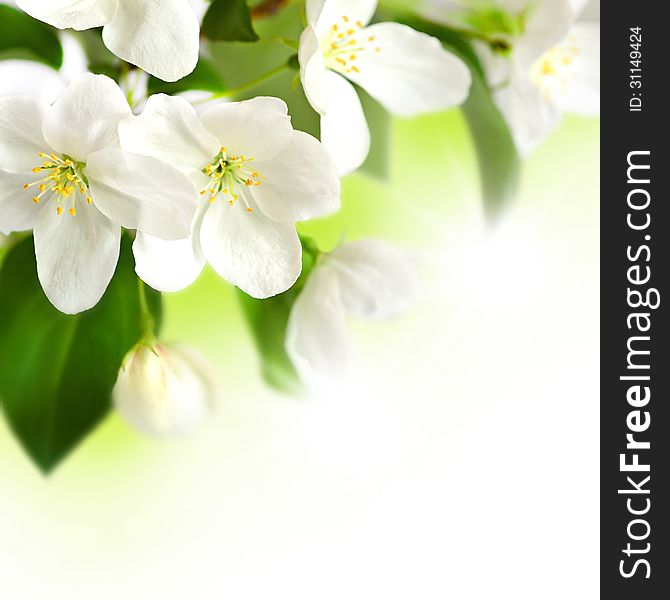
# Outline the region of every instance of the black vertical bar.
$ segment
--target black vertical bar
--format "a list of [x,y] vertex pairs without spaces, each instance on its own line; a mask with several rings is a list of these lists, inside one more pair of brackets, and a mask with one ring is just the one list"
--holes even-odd
[[666,90],[669,79],[670,31],[665,24],[665,2],[642,1],[601,3],[602,76],[601,319],[601,598],[629,598],[637,600],[670,598],[670,555],[669,551],[670,477],[670,363],[668,315],[670,268],[670,154],[666,148],[670,97]]

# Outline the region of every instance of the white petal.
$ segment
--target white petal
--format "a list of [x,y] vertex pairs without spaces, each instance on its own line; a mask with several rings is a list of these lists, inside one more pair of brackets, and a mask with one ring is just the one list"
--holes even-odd
[[299,59],[302,86],[306,96],[312,107],[320,114],[324,114],[328,106],[328,84],[326,76],[326,68],[323,54],[320,48],[319,41],[313,28],[309,25],[301,35],[298,55]]
[[342,27],[349,25],[355,25],[358,21],[364,26],[370,21],[377,7],[378,0],[307,0],[306,11],[308,24],[314,28],[319,36],[330,29],[336,24]]
[[360,100],[353,86],[342,77],[333,72],[328,72],[327,76],[330,93],[330,100],[327,112],[321,119],[321,140],[328,151],[335,165],[338,174],[342,176],[354,171],[363,164],[368,155],[370,148],[370,133]]
[[416,301],[419,285],[416,269],[405,252],[389,244],[374,240],[363,240],[346,244],[333,251],[324,261],[333,269],[337,276],[343,305],[346,312],[361,317],[384,319],[403,313]]
[[185,176],[165,163],[153,158],[125,152],[119,149],[109,148],[90,156],[86,169],[94,204],[110,219],[126,228],[133,229],[167,240],[176,240],[188,237],[197,204],[197,196],[192,184]]
[[159,94],[150,97],[141,115],[128,117],[119,124],[119,135],[122,148],[130,152],[151,156],[165,162],[189,176],[199,173],[218,154],[220,147],[219,141],[205,130],[194,109],[185,99]]
[[25,190],[23,186],[41,178],[41,175],[30,174],[30,175],[11,173],[0,171],[0,232],[7,235],[13,232],[29,230],[33,228],[40,206],[32,201],[36,194],[36,187]]
[[528,156],[558,125],[560,121],[560,112],[554,104],[547,100],[539,89],[526,79],[516,77],[505,87],[495,93],[494,98],[508,125],[518,150],[524,156]]
[[230,153],[252,157],[259,161],[271,160],[281,152],[292,139],[293,130],[286,103],[278,98],[266,97],[257,97],[253,99],[240,102],[222,103],[206,110],[199,116],[205,129],[219,140],[221,146],[226,147]]
[[34,231],[38,276],[47,297],[58,310],[68,314],[75,314],[89,309],[96,305],[104,294],[114,273],[119,255],[121,230],[93,206],[82,205],[75,218],[66,213],[59,217],[50,202],[41,208]]
[[39,152],[50,151],[42,133],[42,124],[50,108],[45,102],[29,96],[0,97],[0,169],[12,172],[21,172],[28,173],[43,162],[39,156]]
[[0,60],[0,96],[9,96],[24,95],[33,96],[49,104],[53,103],[62,91],[64,85],[56,70],[41,63],[29,60],[18,60]]
[[564,39],[568,32],[574,18],[574,13],[569,0],[545,0],[533,4],[529,9],[529,15],[527,19],[525,30],[520,40],[515,44],[514,51],[515,59],[524,68],[530,67],[537,58]]
[[213,387],[204,371],[208,369],[206,359],[181,345],[158,345],[150,347],[139,344],[124,360],[113,393],[114,404],[119,413],[131,426],[146,434],[160,436],[180,436],[193,432],[211,412],[215,401]]
[[265,178],[261,186],[250,188],[259,207],[265,215],[276,221],[287,222],[296,222],[321,217],[335,212],[340,206],[340,181],[327,151],[319,141],[307,133],[295,131],[291,142],[274,160],[258,164],[257,169]]
[[193,71],[198,61],[200,25],[194,11],[187,0],[119,0],[119,8],[114,18],[103,28],[103,39],[105,44],[114,54],[164,81],[175,81],[184,77]]
[[346,69],[346,76],[362,87],[392,114],[410,116],[440,110],[461,104],[467,98],[471,82],[470,70],[460,59],[445,50],[437,39],[398,23],[379,23],[363,30],[357,36],[365,49],[358,54],[354,66],[357,70]]
[[326,265],[320,265],[313,270],[303,290],[292,308],[287,328],[285,347],[294,365],[303,379],[309,381],[314,373],[327,377],[337,377],[345,372],[350,362],[351,345],[346,325],[344,309],[341,303],[337,275]]
[[600,109],[600,29],[598,25],[590,23],[577,23],[563,43],[578,49],[579,53],[567,74],[568,82],[564,87],[559,87],[557,95],[554,99],[560,110],[590,116],[598,116]]
[[62,80],[66,83],[72,82],[84,74],[88,72],[88,65],[89,61],[84,48],[77,35],[70,32],[62,32],[59,36],[63,51],[63,62],[59,72]]
[[120,120],[132,112],[121,90],[113,80],[103,75],[85,74],[69,85],[47,114],[43,126],[44,137],[52,148],[58,152],[66,154],[75,160],[85,162],[88,155],[107,146],[118,146],[118,125]]
[[118,8],[118,0],[16,0],[17,6],[35,18],[61,29],[70,28],[81,30],[102,26],[113,18]]
[[301,272],[301,245],[294,225],[273,222],[257,210],[252,213],[246,212],[240,201],[232,208],[219,199],[210,207],[205,216],[201,231],[201,244],[207,260],[222,277],[255,298],[267,298],[286,291],[294,284]]
[[205,259],[200,244],[200,228],[206,209],[206,205],[201,205],[198,210],[194,219],[190,237],[184,240],[166,241],[150,236],[138,233],[133,246],[133,250],[136,262],[136,271],[139,277],[154,289],[163,292],[175,292],[186,288],[196,280],[202,271],[205,263]]

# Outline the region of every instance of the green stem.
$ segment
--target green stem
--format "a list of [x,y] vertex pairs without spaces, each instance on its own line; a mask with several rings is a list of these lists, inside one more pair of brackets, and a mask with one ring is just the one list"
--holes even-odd
[[209,101],[221,98],[226,98],[235,97],[271,79],[289,69],[288,63],[284,63],[253,80],[241,86],[213,94],[204,101]]
[[142,342],[150,345],[155,339],[155,320],[149,308],[146,291],[146,285],[138,276],[137,280],[138,284],[138,296],[141,316]]

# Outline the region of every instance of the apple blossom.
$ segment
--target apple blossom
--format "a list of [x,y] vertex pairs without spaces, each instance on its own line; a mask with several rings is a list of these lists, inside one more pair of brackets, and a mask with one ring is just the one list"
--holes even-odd
[[299,51],[302,84],[309,102],[321,116],[321,140],[333,157],[339,173],[343,175],[357,169],[368,156],[370,145],[370,134],[357,92],[350,82],[359,85],[394,115],[409,116],[445,109],[462,103],[467,97],[471,81],[470,71],[461,60],[445,50],[437,39],[398,23],[379,23],[367,26],[377,6],[377,0],[307,0],[307,27],[301,36]]
[[169,240],[186,238],[195,208],[195,191],[188,179],[155,159],[123,152],[118,146],[118,122],[131,113],[123,93],[113,81],[105,76],[86,74],[70,84],[52,106],[34,97],[16,96],[0,98],[0,233],[33,230],[39,280],[49,300],[64,313],[77,313],[92,307],[100,300],[114,273],[119,255],[121,227],[136,229]]
[[165,81],[175,81],[191,73],[197,64],[199,49],[199,29],[198,10],[187,0],[17,0],[17,6],[35,18],[61,29],[71,28],[78,31],[103,26],[103,40],[108,49],[120,58],[137,66]]
[[293,130],[285,102],[276,98],[260,97],[243,102],[221,103],[198,114],[185,99],[160,94],[150,97],[141,115],[124,119],[119,126],[121,145],[125,150],[155,157],[189,177],[200,194],[200,202],[193,221],[190,240],[166,243],[147,232],[138,234],[134,247],[138,275],[150,285],[161,291],[174,291],[185,288],[199,275],[206,261],[225,279],[255,298],[268,298],[289,289],[301,273],[301,246],[294,223],[334,212],[339,206],[339,180],[325,150],[318,140],[303,132]]
[[140,432],[156,436],[178,436],[192,433],[214,409],[217,401],[217,383],[213,369],[205,358],[187,346],[174,344],[170,345],[141,343],[132,350],[123,361],[113,392],[113,400],[117,411],[125,421]]
[[394,246],[380,241],[364,240],[346,244],[329,253],[320,256],[290,314],[286,338],[286,350],[303,380],[310,381],[316,376],[334,377],[344,373],[350,361],[351,345],[347,330],[345,316],[350,315],[372,319],[387,319],[405,312],[415,300],[418,288],[418,278],[414,266],[406,254]]

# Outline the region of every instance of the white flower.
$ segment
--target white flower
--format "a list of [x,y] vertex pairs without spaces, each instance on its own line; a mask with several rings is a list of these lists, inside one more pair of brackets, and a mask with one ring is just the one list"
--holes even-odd
[[87,74],[69,85],[53,106],[29,96],[0,97],[0,233],[33,230],[39,280],[49,300],[63,313],[77,313],[93,307],[103,295],[115,270],[119,254],[121,226],[142,231],[170,240],[186,238],[195,208],[195,192],[189,180],[155,159],[126,153],[118,147],[118,121],[131,113],[121,90],[106,76]]
[[166,81],[175,81],[191,73],[197,64],[199,48],[199,23],[196,12],[188,0],[17,0],[17,5],[28,14],[57,28],[82,30],[103,26],[103,41],[110,51],[122,59],[140,67],[155,76]]
[[294,223],[334,212],[339,206],[339,181],[327,153],[316,139],[305,133],[293,130],[285,102],[275,98],[261,97],[239,103],[222,103],[199,114],[184,98],[157,95],[150,97],[142,114],[122,121],[119,129],[122,147],[129,151],[155,157],[190,177],[200,193],[200,203],[193,223],[191,240],[167,243],[148,235],[138,235],[134,247],[138,273],[150,286],[162,291],[174,291],[185,288],[198,276],[207,260],[223,278],[255,297],[264,298],[283,292],[292,286],[301,272],[301,246]]
[[350,361],[351,346],[345,320],[346,314],[373,319],[387,319],[406,311],[416,298],[418,287],[418,279],[414,266],[404,252],[386,243],[370,240],[347,243],[329,254],[321,256],[290,313],[286,339],[286,349],[292,361],[304,380],[310,381],[315,376],[336,377],[345,371]]
[[27,95],[36,97],[50,104],[56,100],[68,83],[76,79],[87,71],[87,59],[79,42],[70,35],[62,33],[60,37],[63,54],[63,63],[60,69],[56,70],[49,66],[35,61],[23,59],[10,59],[0,61],[0,96]]
[[592,22],[575,22],[577,14],[593,15],[592,6],[586,8],[587,0],[481,0],[476,2],[445,0],[431,0],[423,10],[430,18],[477,31],[490,38],[488,43],[480,42],[476,44],[486,72],[488,82],[494,91],[494,98],[509,126],[517,148],[524,155],[531,153],[543,139],[553,131],[565,112],[596,116],[599,112],[599,26]]
[[307,0],[307,27],[301,36],[299,52],[302,84],[308,99],[314,109],[321,114],[321,139],[333,157],[339,173],[343,175],[356,169],[363,163],[369,152],[370,134],[358,95],[349,81],[359,85],[394,115],[409,116],[440,110],[460,104],[466,99],[471,81],[470,71],[461,60],[444,50],[438,40],[399,23],[381,23],[367,26],[377,6],[377,0]]
[[212,368],[206,359],[191,349],[182,345],[139,344],[125,358],[113,391],[114,404],[120,415],[132,426],[141,432],[157,436],[170,436],[183,435],[193,432],[214,409],[217,401],[217,385]]
[[[530,15],[527,27],[544,32],[551,30],[562,36],[548,48],[537,40],[524,35],[514,43],[506,79],[495,92],[494,97],[510,128],[517,147],[522,155],[528,155],[557,127],[564,112],[590,116],[599,115],[600,95],[600,39],[599,24],[591,22],[578,22],[570,25],[575,13],[570,10],[571,5],[551,0],[543,0]],[[547,42],[552,38],[545,34],[543,39]]]

